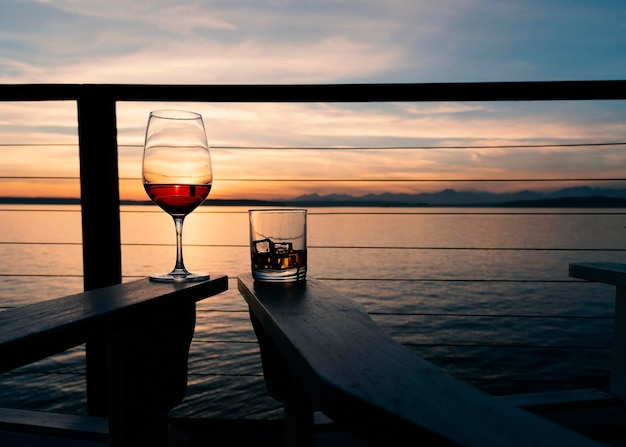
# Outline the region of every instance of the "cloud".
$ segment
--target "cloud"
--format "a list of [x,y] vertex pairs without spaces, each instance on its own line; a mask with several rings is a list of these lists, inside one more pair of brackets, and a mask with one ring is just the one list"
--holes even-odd
[[[277,2],[126,2],[119,0],[92,2],[60,0],[37,7],[15,6],[17,19],[6,23],[4,38],[0,37],[0,45],[22,49],[9,53],[3,63],[11,70],[1,70],[5,82],[178,82],[181,78],[194,82],[274,82],[352,82],[390,77],[398,68],[421,67],[413,76],[420,77],[439,56],[434,54],[430,45],[413,45],[422,36],[429,42],[433,34],[441,35],[446,26],[432,22],[432,16],[445,20],[451,14],[446,7],[420,4],[416,6],[410,1],[375,2],[329,1]],[[453,2],[458,11],[465,2]]]
[[166,44],[157,49],[147,49],[128,55],[102,58],[86,63],[61,67],[47,73],[41,72],[36,75],[56,79],[75,79],[81,82],[160,83],[272,83],[276,84],[289,83],[340,82],[351,77],[356,69],[362,76],[379,74],[393,64],[398,55],[392,51],[384,52],[349,41],[339,39],[312,43],[296,47],[287,43],[275,46],[270,50],[261,44],[251,41],[227,46],[216,44],[179,46]]
[[[622,78],[626,70],[624,5],[608,0],[590,3],[565,1],[440,0],[436,2],[407,0],[379,0],[165,1],[4,0],[0,24],[0,83],[128,83],[205,84],[517,81],[521,80]],[[202,112],[214,150],[216,178],[300,177],[305,178],[439,178],[520,175],[616,175],[623,162],[620,149],[545,149],[354,150],[350,147],[435,146],[486,146],[520,144],[619,141],[626,135],[624,102],[504,103],[276,104],[169,104],[165,107],[190,108]],[[71,103],[0,104],[0,139],[2,143],[76,142],[76,104]],[[138,175],[143,134],[148,112],[165,104],[118,103],[121,176],[132,178]],[[313,188],[306,182],[271,185],[264,182],[246,190],[276,195]],[[364,191],[380,185],[373,183],[326,183],[314,186],[329,192],[338,188]],[[229,149],[233,147],[333,147],[326,151]],[[226,182],[214,188],[216,196],[234,191],[235,182]],[[425,185],[416,183],[391,183],[386,186],[408,191]],[[54,168],[51,158],[43,158],[46,170]],[[61,150],[54,153],[61,165],[65,159]],[[11,159],[21,152],[11,149]]]
[[[403,104],[175,104],[174,107],[192,107],[204,116],[214,161],[215,179],[214,197],[240,195],[248,197],[288,197],[313,190],[322,193],[342,191],[355,194],[377,191],[416,192],[450,187],[477,188],[473,182],[459,183],[456,179],[497,178],[551,178],[619,176],[624,160],[623,147],[572,148],[552,147],[499,148],[503,145],[607,141],[618,141],[626,126],[618,113],[610,121],[605,114],[603,124],[586,123],[564,117],[559,104],[535,106],[521,116],[515,113],[516,104],[448,104],[444,106],[426,104],[422,107]],[[140,158],[141,133],[150,105],[130,103],[119,107],[120,139],[135,146],[127,150]],[[523,182],[510,184],[502,183],[478,184],[493,189],[522,189],[528,186]],[[400,146],[454,146],[454,149],[393,149],[394,142]],[[594,115],[593,106],[580,110],[581,115]],[[352,147],[374,147],[379,145],[389,148],[363,150]],[[295,179],[290,182],[271,182],[277,179]],[[326,179],[323,183],[313,183],[313,179]],[[555,184],[535,185],[547,189]],[[140,170],[137,158],[134,171]],[[293,146],[310,148],[290,150]],[[316,146],[334,149],[316,150]],[[446,178],[455,182],[442,183]],[[371,180],[391,180],[386,183]]]
[[83,18],[96,19],[104,23],[126,24],[144,27],[148,25],[157,30],[163,30],[177,34],[187,35],[202,30],[233,30],[237,28],[233,23],[224,18],[220,10],[212,7],[208,4],[198,2],[140,1],[109,0],[105,2],[86,2],[79,0],[57,0],[51,5],[57,10],[69,15]]
[[180,82],[244,83],[341,82],[424,82],[574,78],[619,76],[626,68],[621,44],[626,32],[618,17],[600,3],[592,5],[531,1],[523,3],[498,2],[491,0],[446,0],[431,2],[407,0],[373,1],[205,1],[101,1],[57,0],[53,2],[35,2],[8,0],[0,20],[0,47],[5,50],[0,63],[1,82]]

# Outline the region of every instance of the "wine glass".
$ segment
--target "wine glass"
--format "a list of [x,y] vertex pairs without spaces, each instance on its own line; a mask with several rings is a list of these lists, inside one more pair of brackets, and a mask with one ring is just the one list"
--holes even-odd
[[185,268],[183,260],[182,241],[183,222],[186,216],[202,203],[209,194],[212,184],[212,170],[211,159],[202,117],[199,113],[177,110],[158,110],[150,113],[147,125],[142,166],[144,188],[152,201],[173,217],[176,231],[176,265],[170,273],[150,276],[151,280],[161,282],[199,281],[209,279],[209,275],[204,273],[191,273]]

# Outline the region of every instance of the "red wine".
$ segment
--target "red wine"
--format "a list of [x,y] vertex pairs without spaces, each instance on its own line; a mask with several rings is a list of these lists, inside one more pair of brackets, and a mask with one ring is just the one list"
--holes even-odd
[[168,213],[173,216],[185,216],[190,213],[206,199],[212,186],[204,184],[198,185],[153,184],[152,184],[144,184],[145,189],[151,200]]

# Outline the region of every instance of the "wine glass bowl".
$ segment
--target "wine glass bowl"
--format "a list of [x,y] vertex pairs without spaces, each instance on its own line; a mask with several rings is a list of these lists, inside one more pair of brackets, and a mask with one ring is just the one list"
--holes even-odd
[[209,275],[204,273],[190,273],[184,266],[182,247],[182,231],[184,218],[205,201],[211,189],[212,183],[212,169],[210,153],[202,116],[194,112],[175,110],[158,110],[150,113],[147,124],[142,164],[142,173],[144,189],[152,201],[167,213],[171,215],[174,220],[176,232],[176,265],[170,273],[150,276],[151,280],[163,282],[197,281],[209,279]]

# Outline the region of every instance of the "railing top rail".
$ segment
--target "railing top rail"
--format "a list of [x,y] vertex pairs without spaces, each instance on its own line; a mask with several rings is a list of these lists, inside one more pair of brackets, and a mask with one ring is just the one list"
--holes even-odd
[[0,101],[30,101],[75,100],[85,97],[101,96],[111,98],[117,101],[170,101],[193,102],[389,102],[484,101],[616,100],[626,99],[626,80],[589,80],[585,81],[478,82],[434,83],[329,84],[237,85],[230,84],[220,85],[96,84],[0,84]]

